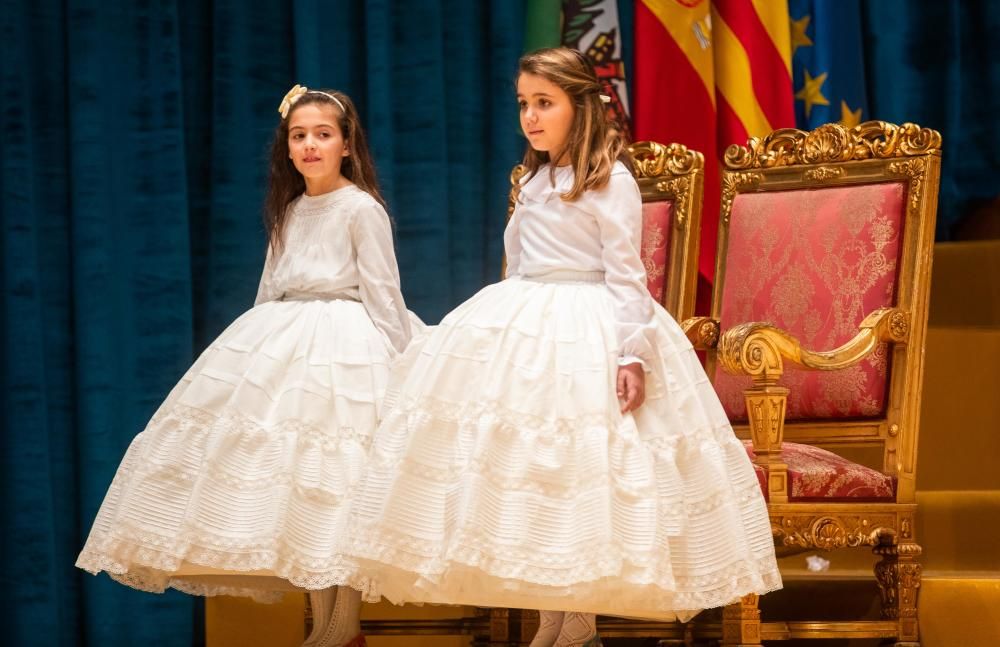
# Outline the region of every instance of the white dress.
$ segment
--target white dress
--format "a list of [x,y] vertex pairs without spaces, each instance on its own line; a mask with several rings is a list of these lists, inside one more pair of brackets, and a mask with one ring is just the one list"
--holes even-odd
[[[641,200],[636,181],[619,162],[606,189],[586,192],[573,203],[559,198],[573,183],[571,168],[556,168],[554,187],[547,166],[525,182],[505,236],[509,278],[483,289],[409,346],[392,375],[387,404],[357,496],[353,498],[347,553],[359,567],[352,583],[371,599],[383,595],[395,603],[420,602],[578,611],[664,619],[689,618],[702,609],[726,605],[751,592],[764,593],[781,586],[765,504],[753,468],[693,350],[677,323],[648,295],[640,256]],[[646,369],[646,401],[636,412],[622,415],[615,390],[618,366],[639,360]]]
[[96,574],[103,570],[119,582],[157,593],[171,587],[195,594],[235,594],[274,599],[274,591],[291,586],[322,589],[345,579],[343,565],[333,550],[346,528],[348,493],[361,474],[378,417],[392,360],[411,338],[411,322],[401,294],[389,220],[381,206],[367,193],[352,185],[317,197],[301,196],[292,203],[281,252],[268,255],[255,306],[232,323],[193,364],[129,448],[100,509],[76,566]]

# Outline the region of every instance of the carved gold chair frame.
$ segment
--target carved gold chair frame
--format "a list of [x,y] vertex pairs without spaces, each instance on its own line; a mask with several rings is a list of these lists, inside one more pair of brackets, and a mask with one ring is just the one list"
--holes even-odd
[[661,302],[665,309],[680,321],[694,315],[698,270],[699,240],[704,182],[704,158],[700,152],[690,150],[679,144],[664,145],[654,142],[637,142],[628,148],[634,160],[637,179],[644,204],[667,201],[672,203],[671,235],[667,255],[664,296]]
[[[762,640],[802,638],[891,638],[899,645],[918,645],[917,596],[921,580],[920,547],[915,536],[917,443],[931,264],[940,169],[941,137],[938,132],[915,125],[870,121],[850,129],[831,123],[808,132],[788,128],[728,149],[724,161],[716,275],[710,316],[685,320],[682,326],[695,347],[706,350],[709,376],[719,368],[733,374],[750,376],[753,385],[744,392],[750,423],[735,427],[738,437],[752,440],[757,464],[766,469],[770,522],[779,551],[869,547],[881,558],[874,571],[881,594],[881,619],[876,621],[828,622],[761,621],[755,595],[723,611],[723,645],[757,645]],[[899,181],[905,184],[905,203],[894,306],[868,313],[850,341],[835,349],[806,349],[794,336],[766,322],[743,322],[721,331],[719,321],[724,282],[741,280],[739,276],[727,277],[727,248],[733,200],[741,193],[834,187]],[[883,343],[889,343],[889,381],[884,416],[842,421],[784,421],[789,390],[778,384],[787,362],[809,371],[834,371],[856,365]],[[840,445],[881,447],[881,472],[897,479],[896,500],[885,502],[790,502],[787,467],[782,458],[782,445],[785,441],[834,447]]]

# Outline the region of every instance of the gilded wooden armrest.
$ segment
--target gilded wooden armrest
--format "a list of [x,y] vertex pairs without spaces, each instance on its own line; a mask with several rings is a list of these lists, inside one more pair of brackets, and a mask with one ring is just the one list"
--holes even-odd
[[683,331],[690,342],[696,350],[709,350],[716,347],[719,337],[719,322],[711,317],[693,317],[686,320],[680,324]]
[[751,376],[756,384],[774,384],[783,373],[783,360],[788,360],[804,368],[814,370],[839,370],[855,365],[870,354],[883,342],[906,343],[909,331],[909,317],[907,313],[895,308],[881,308],[871,313],[861,322],[858,333],[850,340],[838,348],[828,351],[814,351],[804,348],[799,340],[783,330],[765,322],[752,322],[740,324],[722,333],[718,343],[717,358],[728,373]]
[[754,462],[767,470],[767,488],[770,501],[776,503],[788,502],[787,466],[782,460],[782,444],[788,389],[777,384],[784,370],[783,361],[788,360],[806,369],[819,370],[837,370],[855,365],[870,354],[883,342],[906,343],[909,331],[909,314],[895,308],[882,308],[871,313],[860,324],[858,333],[844,345],[829,351],[814,351],[803,348],[799,340],[790,334],[770,324],[762,322],[744,323],[725,331],[718,340],[717,359],[728,373],[751,376],[754,385],[744,392],[751,436],[756,457]]

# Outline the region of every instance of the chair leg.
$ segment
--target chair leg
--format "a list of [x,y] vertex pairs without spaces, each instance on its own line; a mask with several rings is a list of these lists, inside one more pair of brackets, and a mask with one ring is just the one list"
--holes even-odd
[[540,613],[536,610],[523,609],[519,611],[520,623],[520,645],[529,645],[533,639],[539,628],[540,618]]
[[492,647],[506,646],[510,644],[512,638],[510,628],[511,630],[510,616],[511,612],[509,609],[491,608],[489,612],[490,621],[489,626],[489,645]]
[[897,621],[899,629],[896,647],[919,647],[919,627],[917,609],[918,597],[922,574],[922,566],[917,560],[923,550],[919,545],[911,542],[897,543],[894,536],[883,536],[879,545],[874,548],[873,552],[882,558],[875,564],[875,574],[881,593],[881,614],[883,619]]
[[748,647],[761,645],[760,630],[760,612],[758,607],[759,595],[751,594],[743,597],[740,602],[729,605],[723,610],[723,636],[721,644],[724,647]]
[[304,608],[303,621],[304,639],[310,635],[314,624],[314,619],[309,593],[302,593],[305,599]]

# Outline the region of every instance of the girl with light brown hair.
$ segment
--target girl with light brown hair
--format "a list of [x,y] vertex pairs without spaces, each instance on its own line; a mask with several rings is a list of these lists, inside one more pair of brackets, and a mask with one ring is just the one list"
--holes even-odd
[[606,119],[600,85],[588,60],[573,50],[558,47],[523,56],[516,82],[521,127],[529,143],[523,160],[528,170],[515,189],[515,208],[504,236],[507,264],[506,280],[487,287],[447,315],[430,333],[413,343],[400,360],[386,397],[394,404],[379,426],[358,496],[354,499],[347,554],[359,561],[357,584],[372,598],[383,595],[394,602],[425,602],[542,609],[542,623],[532,647],[599,646],[594,613],[661,619],[688,619],[701,609],[728,604],[749,593],[763,593],[781,586],[765,503],[747,453],[735,435],[695,353],[676,321],[649,295],[640,254],[642,200],[621,140]]

